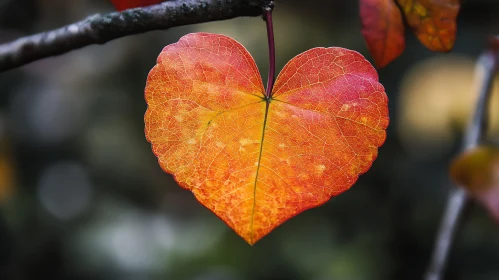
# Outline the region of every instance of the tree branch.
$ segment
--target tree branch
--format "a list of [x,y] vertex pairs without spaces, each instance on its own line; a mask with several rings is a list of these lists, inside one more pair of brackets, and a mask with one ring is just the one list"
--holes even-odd
[[97,14],[80,21],[58,29],[20,38],[12,42],[0,45],[0,72],[8,70],[44,58],[65,53],[92,44],[103,44],[114,39],[130,35],[156,30],[162,30],[185,25],[229,19],[244,16],[260,16],[266,0],[179,0],[177,1],[169,1],[148,7],[138,8],[103,15]]
[[[468,127],[465,137],[462,150],[464,151],[474,148],[483,141],[487,131],[488,126],[489,106],[494,78],[497,66],[497,54],[493,49],[482,54],[479,58],[477,62],[475,77],[478,88],[478,97],[472,119]],[[460,187],[456,187],[450,192],[444,214],[435,243],[432,257],[425,279],[428,280],[441,280],[448,259],[450,248],[459,225],[463,210],[466,204],[468,199],[466,191]]]

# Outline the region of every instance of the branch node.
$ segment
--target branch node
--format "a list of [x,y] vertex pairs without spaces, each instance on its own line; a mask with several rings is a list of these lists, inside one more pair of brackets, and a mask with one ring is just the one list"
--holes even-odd
[[263,7],[264,12],[272,12],[274,8],[275,4],[274,1],[267,1],[267,2]]

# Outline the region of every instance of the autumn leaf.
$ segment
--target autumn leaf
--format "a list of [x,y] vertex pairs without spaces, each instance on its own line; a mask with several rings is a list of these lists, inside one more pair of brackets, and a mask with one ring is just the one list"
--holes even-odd
[[396,0],[400,6],[410,27],[414,30],[415,34],[421,43],[431,50],[434,51],[446,52],[452,50],[456,36],[456,21],[460,6],[459,0]]
[[13,161],[11,153],[10,154],[9,144],[6,140],[1,138],[1,132],[0,135],[0,205],[6,203],[12,196],[15,190],[14,188],[15,184],[15,170]]
[[10,159],[7,155],[0,153],[0,205],[7,201],[11,196],[13,192],[13,185],[14,179],[12,163]]
[[147,6],[160,3],[165,0],[111,0],[116,9],[116,10],[120,11],[128,9],[140,7]]
[[385,130],[389,121],[386,95],[375,70],[365,58],[357,52],[341,48],[314,48],[295,57],[285,66],[276,81],[271,98],[266,98],[261,76],[252,57],[242,45],[227,36],[205,33],[193,33],[182,37],[179,42],[165,47],[158,58],[157,64],[149,73],[145,90],[145,97],[148,107],[145,116],[145,134],[164,171],[173,174],[180,186],[192,191],[198,201],[212,211],[246,241],[253,244],[285,221],[307,209],[318,206],[351,187],[360,175],[368,170],[377,155],[377,149],[385,140]]
[[370,51],[374,58],[377,67],[382,68],[401,55],[405,48],[404,25],[401,12],[393,0],[360,0],[360,12],[362,27],[362,33],[366,41]]
[[488,209],[491,215],[499,222],[499,148],[487,146],[480,146],[465,152],[453,161],[450,170],[451,177],[456,183],[465,188]]

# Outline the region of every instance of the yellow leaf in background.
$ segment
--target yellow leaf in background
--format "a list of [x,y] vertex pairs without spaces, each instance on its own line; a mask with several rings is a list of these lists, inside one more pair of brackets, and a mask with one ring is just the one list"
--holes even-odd
[[451,178],[457,183],[466,189],[478,200],[483,204],[494,218],[499,222],[499,147],[480,146],[465,152],[453,161],[450,170]]

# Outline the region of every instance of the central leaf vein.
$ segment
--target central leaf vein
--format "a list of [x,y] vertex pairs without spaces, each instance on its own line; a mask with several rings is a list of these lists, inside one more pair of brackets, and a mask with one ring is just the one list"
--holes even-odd
[[266,99],[266,105],[263,124],[262,135],[260,143],[260,147],[258,159],[257,164],[257,169],[255,177],[254,187],[253,194],[253,203],[251,216],[250,225],[250,242],[253,242],[254,231],[253,227],[254,223],[254,218],[256,203],[256,190],[258,179],[259,172],[261,163],[261,159],[263,150],[263,146],[267,121],[268,114],[269,110],[270,100]]

